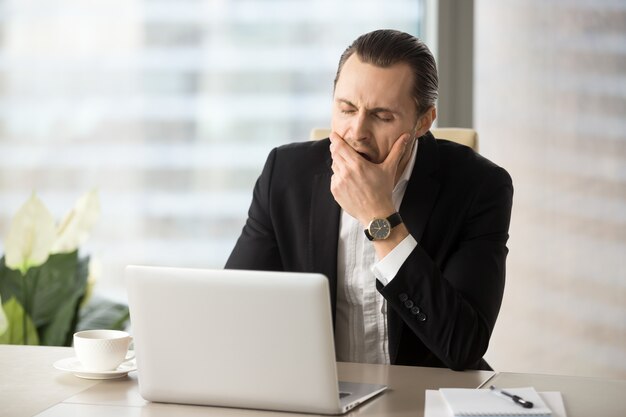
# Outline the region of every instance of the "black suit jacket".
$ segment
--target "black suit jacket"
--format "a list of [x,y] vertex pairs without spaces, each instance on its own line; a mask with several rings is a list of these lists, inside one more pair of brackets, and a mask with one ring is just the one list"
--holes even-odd
[[[465,146],[436,139],[429,132],[419,139],[416,163],[399,210],[407,228],[419,243],[388,286],[377,285],[388,304],[389,353],[392,364],[446,367],[454,369],[489,369],[483,358],[500,308],[504,287],[508,232],[512,204],[513,186],[507,172]],[[337,254],[340,208],[330,192],[331,162],[328,139],[281,146],[271,151],[262,173],[255,186],[248,219],[225,268],[323,273],[330,281],[333,318],[336,310]]]

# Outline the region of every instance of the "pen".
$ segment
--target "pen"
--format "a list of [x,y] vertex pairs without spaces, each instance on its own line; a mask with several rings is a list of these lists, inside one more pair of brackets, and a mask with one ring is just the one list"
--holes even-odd
[[490,389],[492,393],[503,396],[510,399],[517,404],[525,408],[533,408],[533,403],[529,401],[524,400],[522,397],[518,396],[497,388],[491,384]]

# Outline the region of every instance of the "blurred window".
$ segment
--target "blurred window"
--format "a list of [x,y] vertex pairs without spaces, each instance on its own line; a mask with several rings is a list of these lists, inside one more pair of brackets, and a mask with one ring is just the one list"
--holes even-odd
[[379,28],[395,28],[420,36],[423,26],[423,0],[382,1],[196,0],[143,1],[137,0],[5,0],[0,6],[0,237],[6,236],[10,218],[33,190],[37,192],[58,220],[80,195],[95,186],[100,192],[103,215],[83,251],[99,258],[104,270],[98,289],[123,296],[123,268],[128,262],[197,267],[222,267],[245,221],[252,188],[270,149],[284,143],[307,140],[310,128],[329,126],[332,83],[340,54],[358,35]]

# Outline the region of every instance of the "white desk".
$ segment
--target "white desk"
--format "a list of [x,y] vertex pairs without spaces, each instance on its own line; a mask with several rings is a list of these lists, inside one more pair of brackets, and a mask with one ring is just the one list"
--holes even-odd
[[[205,416],[303,416],[290,413],[151,403],[144,401],[138,391],[136,371],[121,379],[105,381],[84,380],[51,367],[56,360],[73,356],[72,348],[16,346],[0,345],[0,416],[15,417],[39,415],[44,417],[77,416],[163,417],[175,415],[184,417]],[[599,417],[626,416],[626,380],[615,380],[530,374],[498,373],[479,371],[455,372],[447,369],[338,363],[339,379],[350,381],[388,384],[390,388],[387,392],[357,408],[347,415],[372,416],[424,416],[424,390],[445,387],[473,388],[494,383],[502,387],[534,386],[539,390],[562,391],[568,417]]]
[[[131,372],[127,378],[104,381],[83,380],[68,373],[56,370],[51,366],[56,360],[73,356],[73,348],[16,346],[0,345],[0,415],[15,417],[39,415],[46,417],[87,416],[91,417],[108,416],[200,416],[265,416],[274,415],[284,417],[298,415],[289,413],[152,403],[146,402],[139,394],[137,383],[137,372]],[[349,415],[370,416],[422,416],[424,409],[424,390],[442,387],[476,387],[490,378],[495,373],[484,371],[457,372],[445,369],[339,363],[338,368],[340,380],[388,384],[390,388],[387,392],[357,408]]]

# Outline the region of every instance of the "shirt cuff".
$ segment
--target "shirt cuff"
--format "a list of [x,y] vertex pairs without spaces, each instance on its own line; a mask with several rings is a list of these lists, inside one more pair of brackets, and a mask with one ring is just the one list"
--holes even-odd
[[403,264],[417,245],[417,241],[409,234],[406,238],[401,241],[396,247],[381,260],[372,267],[372,271],[377,279],[384,285],[387,285],[397,274]]

